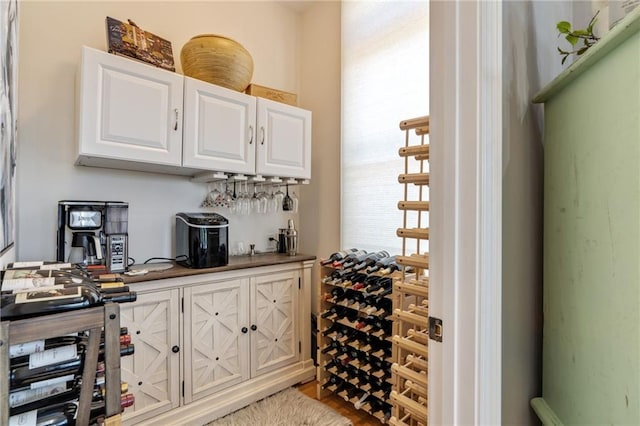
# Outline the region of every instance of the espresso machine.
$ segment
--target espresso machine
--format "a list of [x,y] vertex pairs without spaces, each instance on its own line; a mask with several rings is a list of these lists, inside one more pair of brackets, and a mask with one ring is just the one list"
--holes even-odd
[[111,272],[123,272],[127,270],[128,262],[128,203],[117,201],[85,201],[63,200],[58,203],[57,261],[79,264],[83,266],[96,265],[103,265]]

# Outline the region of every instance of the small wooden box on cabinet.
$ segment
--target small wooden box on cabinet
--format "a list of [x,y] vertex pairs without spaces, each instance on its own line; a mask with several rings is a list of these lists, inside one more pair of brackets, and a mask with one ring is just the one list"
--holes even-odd
[[264,98],[294,106],[297,106],[297,94],[287,92],[280,90],[258,85],[251,83],[244,92],[250,95]]

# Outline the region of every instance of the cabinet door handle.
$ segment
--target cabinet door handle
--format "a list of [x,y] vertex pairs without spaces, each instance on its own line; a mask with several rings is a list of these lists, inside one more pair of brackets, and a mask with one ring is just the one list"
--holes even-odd
[[252,144],[254,134],[253,127],[254,126],[249,126],[250,134],[249,144]]
[[175,114],[175,118],[174,129],[172,130],[177,131],[178,127],[179,112],[177,108],[174,109]]
[[250,327],[252,331],[256,331],[257,330],[257,326],[255,325],[251,325],[251,327]]
[[178,353],[180,349],[179,346],[175,345],[172,348],[172,352],[174,353]]
[[242,327],[241,331],[242,331],[243,334],[246,334],[248,331],[247,327]]
[[264,128],[265,127],[261,126],[261,145],[264,145],[265,133]]

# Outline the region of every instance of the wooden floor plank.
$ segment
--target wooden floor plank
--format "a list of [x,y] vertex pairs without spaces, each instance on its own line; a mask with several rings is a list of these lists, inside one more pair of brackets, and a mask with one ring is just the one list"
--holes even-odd
[[[356,410],[353,406],[342,398],[332,394],[320,400],[320,401],[336,411],[343,416],[351,420],[354,426],[379,426],[382,424],[376,418],[361,410]],[[297,386],[302,393],[311,398],[316,399],[316,391],[317,381],[314,380]]]

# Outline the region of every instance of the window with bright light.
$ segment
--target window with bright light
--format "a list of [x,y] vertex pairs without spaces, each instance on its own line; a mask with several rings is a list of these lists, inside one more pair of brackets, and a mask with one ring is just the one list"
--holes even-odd
[[404,187],[398,181],[398,175],[405,172],[404,160],[398,156],[398,149],[405,145],[405,133],[399,129],[399,121],[429,115],[429,7],[427,1],[343,1],[342,6],[342,81],[341,240],[342,248],[355,247],[371,251],[386,250],[393,254],[401,253],[402,240],[396,235],[396,229],[402,226],[403,216],[396,204],[404,198]]

